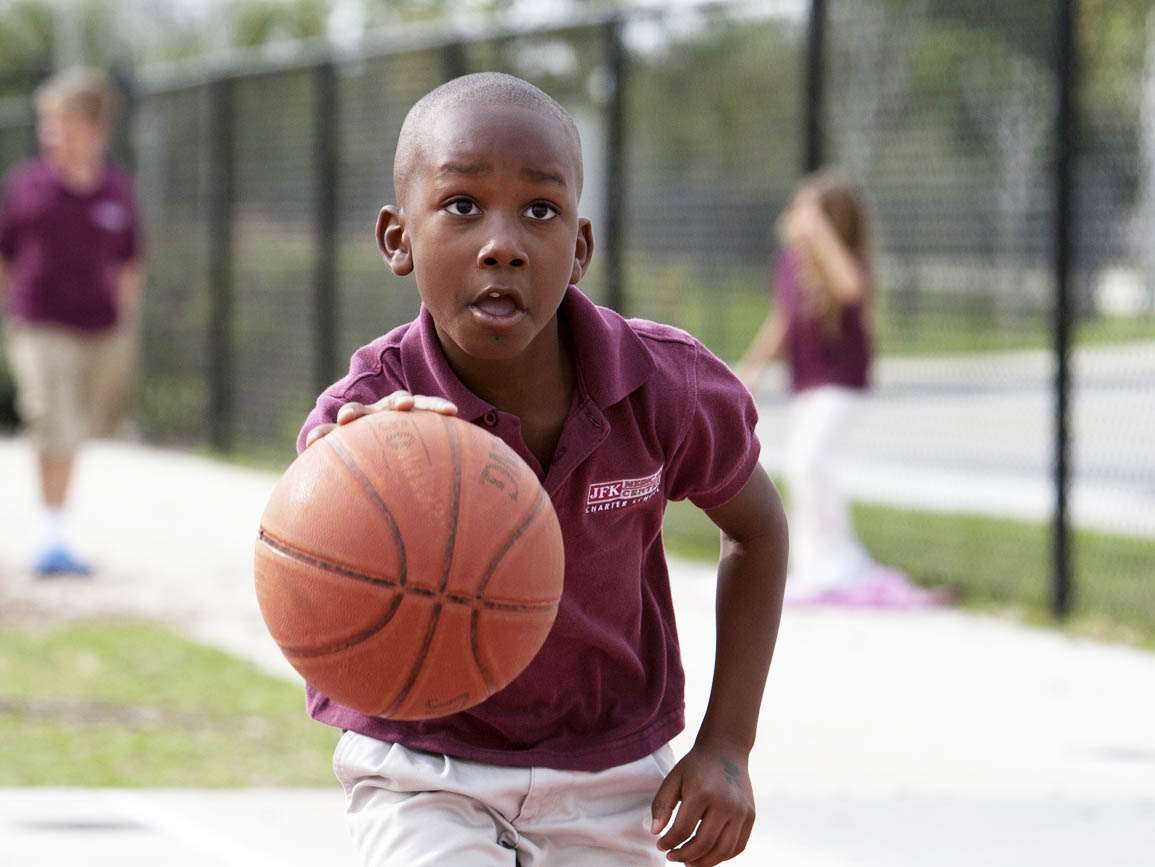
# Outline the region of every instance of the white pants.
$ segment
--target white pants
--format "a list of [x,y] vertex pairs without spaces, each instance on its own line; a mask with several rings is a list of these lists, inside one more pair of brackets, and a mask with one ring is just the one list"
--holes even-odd
[[334,752],[334,770],[346,793],[346,817],[363,867],[607,867],[650,867],[666,862],[650,831],[652,798],[675,762],[669,745],[638,761],[597,773],[506,767],[414,750],[347,731]]
[[789,497],[790,561],[788,592],[813,592],[845,587],[855,581],[871,563],[869,556],[856,537],[846,498],[838,482],[836,465],[846,434],[861,400],[859,391],[839,386],[824,386],[799,392],[792,400],[790,407],[790,433],[786,448],[784,468]]

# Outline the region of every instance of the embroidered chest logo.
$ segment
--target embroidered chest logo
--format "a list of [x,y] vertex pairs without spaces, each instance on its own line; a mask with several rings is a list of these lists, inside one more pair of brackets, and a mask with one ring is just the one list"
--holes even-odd
[[110,232],[118,232],[124,230],[129,224],[129,212],[121,203],[111,200],[103,200],[93,206],[91,212],[91,219],[101,228]]
[[621,508],[651,499],[659,490],[663,468],[659,468],[657,472],[642,478],[628,479],[590,484],[587,497],[586,513],[591,513]]

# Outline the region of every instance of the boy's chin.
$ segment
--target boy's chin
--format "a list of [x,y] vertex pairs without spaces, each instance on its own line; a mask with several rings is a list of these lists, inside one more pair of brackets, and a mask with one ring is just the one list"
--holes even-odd
[[469,358],[484,363],[495,363],[516,361],[525,355],[529,345],[523,340],[514,340],[503,336],[489,340],[469,340],[462,349]]

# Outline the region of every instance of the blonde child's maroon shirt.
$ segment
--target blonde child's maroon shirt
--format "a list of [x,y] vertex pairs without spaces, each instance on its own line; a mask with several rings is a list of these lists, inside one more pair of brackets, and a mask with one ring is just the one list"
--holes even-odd
[[418,722],[393,721],[359,714],[307,686],[309,713],[321,722],[408,747],[504,765],[595,771],[637,760],[661,747],[684,728],[684,677],[661,533],[665,501],[687,499],[706,510],[727,503],[746,484],[757,462],[756,409],[748,391],[717,358],[684,331],[642,320],[628,320],[592,302],[571,285],[560,309],[572,335],[577,374],[574,400],[552,461],[545,473],[521,437],[519,419],[487,403],[462,386],[444,358],[429,311],[355,352],[348,375],[321,394],[298,439],[299,452],[313,426],[335,420],[338,409],[350,400],[369,404],[399,389],[452,400],[461,418],[479,425],[506,441],[538,475],[554,505],[563,533],[566,557],[565,585],[555,623],[540,652],[520,676],[481,704],[450,716]]
[[62,186],[44,160],[35,158],[16,167],[7,175],[0,213],[0,255],[10,271],[8,313],[19,322],[63,326],[84,331],[101,331],[115,326],[119,317],[113,266],[140,258],[142,245],[132,184],[126,173],[108,163],[99,186],[81,194]]

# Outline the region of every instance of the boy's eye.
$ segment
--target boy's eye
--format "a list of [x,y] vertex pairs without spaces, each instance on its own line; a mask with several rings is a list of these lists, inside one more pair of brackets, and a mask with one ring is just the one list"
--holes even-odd
[[557,215],[557,211],[552,205],[542,202],[530,204],[524,214],[534,220],[543,221],[551,219]]
[[472,201],[468,199],[457,199],[448,203],[447,208],[452,214],[462,216],[471,216],[479,213],[476,204]]

